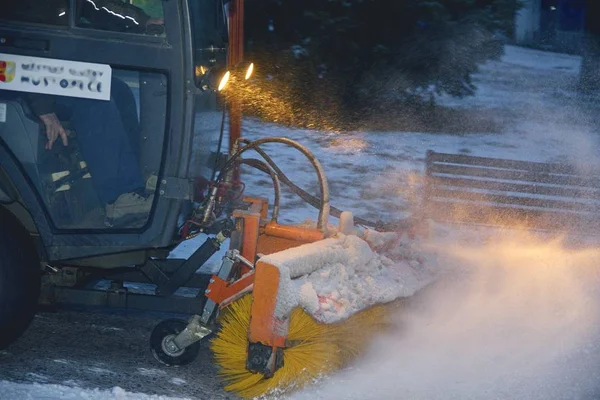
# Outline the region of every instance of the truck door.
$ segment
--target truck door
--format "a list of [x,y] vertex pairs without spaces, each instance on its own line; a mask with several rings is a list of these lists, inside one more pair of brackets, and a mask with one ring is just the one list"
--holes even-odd
[[126,2],[119,0],[9,0],[0,13],[0,166],[20,194],[16,199],[32,216],[50,259],[65,259],[147,247],[167,246],[173,237],[179,208],[189,193],[186,184],[194,106],[193,66],[185,1],[133,0]]

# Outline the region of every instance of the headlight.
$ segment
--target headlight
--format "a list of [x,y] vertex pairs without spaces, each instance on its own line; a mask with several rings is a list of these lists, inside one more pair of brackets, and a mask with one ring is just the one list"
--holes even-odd
[[224,75],[222,77],[219,83],[217,91],[222,91],[226,86],[229,80],[230,76],[230,72],[228,71],[226,71]]

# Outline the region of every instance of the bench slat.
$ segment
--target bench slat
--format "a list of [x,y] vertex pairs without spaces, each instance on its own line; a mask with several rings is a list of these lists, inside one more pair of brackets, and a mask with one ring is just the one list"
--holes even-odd
[[444,163],[469,165],[528,171],[533,172],[559,174],[578,175],[578,172],[574,166],[568,164],[554,163],[548,163],[491,158],[456,154],[439,153],[428,150],[427,157],[428,162]]
[[496,203],[499,205],[510,205],[554,209],[592,213],[600,211],[600,204],[596,204],[596,207],[590,204],[533,197],[522,197],[499,194],[488,194],[466,191],[441,189],[443,188],[435,187],[429,190],[429,198],[445,198],[459,200],[464,200],[479,203]]
[[517,183],[464,178],[459,178],[452,176],[440,176],[436,175],[431,177],[428,182],[434,186],[443,186],[463,188],[469,188],[483,190],[494,191],[513,192],[536,195],[540,195],[594,200],[600,200],[600,188],[588,188],[582,187],[574,188],[570,188],[558,186],[551,186],[540,183],[538,184]]
[[574,166],[564,164],[531,162],[439,153],[427,151],[424,215],[435,220],[452,222],[541,229],[598,232],[600,228],[600,176],[593,174],[589,176],[578,172]]
[[430,200],[426,211],[427,216],[435,220],[447,222],[489,225],[499,226],[557,230],[600,231],[600,220],[591,218],[587,214],[561,213],[549,211],[531,210],[517,208],[476,204],[449,203],[444,201]]
[[586,177],[570,175],[559,175],[525,171],[519,170],[497,169],[446,164],[430,164],[427,171],[429,175],[442,174],[446,174],[467,177],[471,176],[501,180],[537,183],[542,183],[567,186],[572,186],[596,188],[600,188],[600,180],[596,177]]

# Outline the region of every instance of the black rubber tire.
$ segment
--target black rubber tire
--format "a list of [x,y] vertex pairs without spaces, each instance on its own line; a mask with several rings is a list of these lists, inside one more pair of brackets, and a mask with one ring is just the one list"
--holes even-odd
[[12,214],[0,207],[0,349],[4,349],[20,337],[28,327],[36,312],[40,293],[41,275],[40,262],[37,250],[29,234]]
[[188,322],[178,319],[171,319],[160,322],[153,330],[150,339],[150,347],[153,355],[156,360],[168,366],[176,366],[187,365],[193,362],[197,357],[200,350],[200,341],[196,342],[182,351],[181,355],[173,356],[165,352],[162,345],[165,338],[170,335],[177,335],[186,328]]

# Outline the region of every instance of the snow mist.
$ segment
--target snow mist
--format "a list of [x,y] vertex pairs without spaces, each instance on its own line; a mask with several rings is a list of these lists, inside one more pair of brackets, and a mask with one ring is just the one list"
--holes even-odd
[[559,240],[545,240],[511,230],[506,236],[500,234],[480,240],[467,246],[455,240],[435,243],[440,266],[446,272],[434,286],[407,302],[395,316],[396,329],[375,339],[369,352],[348,369],[303,392],[294,394],[292,399],[461,399],[590,399],[600,397],[600,383],[596,380],[600,359],[598,317],[600,250],[587,248],[569,249]]

